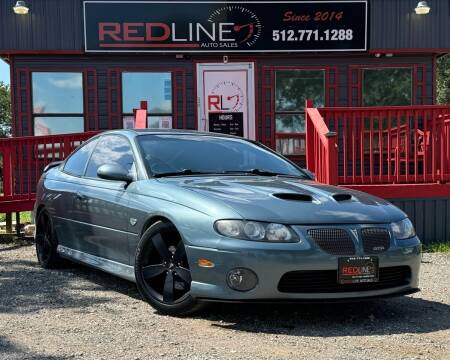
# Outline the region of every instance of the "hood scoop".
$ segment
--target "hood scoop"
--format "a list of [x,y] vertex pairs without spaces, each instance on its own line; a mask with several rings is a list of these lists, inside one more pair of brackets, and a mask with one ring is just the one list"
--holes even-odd
[[343,193],[339,193],[341,194],[335,194],[331,196],[338,202],[347,201],[352,200],[352,195]]
[[310,195],[298,193],[277,193],[272,195],[275,197],[284,200],[295,201],[312,202],[313,200],[312,196]]

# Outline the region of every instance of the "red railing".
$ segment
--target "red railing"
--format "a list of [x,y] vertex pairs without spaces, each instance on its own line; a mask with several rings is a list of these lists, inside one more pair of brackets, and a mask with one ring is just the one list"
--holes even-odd
[[322,116],[324,122],[331,131],[335,132],[338,148],[337,160],[332,171],[338,174],[338,183],[344,185],[371,184],[393,184],[444,183],[450,181],[450,106],[410,106],[406,107],[376,107],[354,108],[323,108],[318,110]]
[[15,211],[24,211],[31,210],[35,199],[36,185],[40,177],[45,166],[51,162],[65,159],[77,146],[97,133],[98,132],[88,132],[84,133],[44,136],[33,136],[25,137],[0,139],[1,182],[0,183],[0,213]]
[[316,174],[317,181],[328,184],[332,184],[336,185],[338,180],[336,169],[337,159],[338,151],[337,153],[336,133],[329,130],[321,115],[317,109],[312,107],[312,101],[308,100],[307,99],[305,108],[306,130],[306,143],[307,151],[306,156],[307,168]]

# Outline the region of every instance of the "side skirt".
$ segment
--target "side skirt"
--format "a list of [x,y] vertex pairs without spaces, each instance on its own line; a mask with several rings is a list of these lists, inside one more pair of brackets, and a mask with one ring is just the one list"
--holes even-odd
[[81,251],[75,250],[58,244],[57,250],[58,254],[62,257],[84,264],[117,276],[130,281],[135,282],[134,268],[131,266],[116,262],[111,260],[96,256]]

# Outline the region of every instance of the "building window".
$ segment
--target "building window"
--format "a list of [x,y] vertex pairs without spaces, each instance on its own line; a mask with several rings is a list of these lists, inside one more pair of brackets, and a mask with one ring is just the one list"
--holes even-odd
[[363,76],[362,99],[363,106],[395,106],[412,105],[412,96],[413,76],[411,68],[374,68],[372,69],[363,69]]
[[80,72],[32,72],[32,95],[33,111],[34,135],[47,135],[69,133],[78,133],[84,131],[83,94],[83,74]]
[[148,107],[148,128],[172,128],[173,111],[172,104],[172,74],[169,72],[122,72],[122,108],[124,127],[128,127],[130,121],[133,117],[133,109],[140,108],[140,101],[147,101]]
[[[305,153],[305,137],[297,135],[305,132],[305,116],[304,112],[305,102],[308,99],[312,99],[315,107],[323,107],[325,104],[325,70],[277,70],[275,74],[275,115],[277,139],[276,144],[277,151],[287,155],[301,155]],[[298,134],[295,136],[290,136],[287,134]]]

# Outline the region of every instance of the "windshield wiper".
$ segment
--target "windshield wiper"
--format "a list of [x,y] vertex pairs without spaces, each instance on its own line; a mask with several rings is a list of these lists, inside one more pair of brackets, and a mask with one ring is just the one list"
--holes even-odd
[[302,175],[287,174],[268,171],[255,168],[254,169],[244,170],[239,170],[233,171],[235,170],[224,171],[221,173],[226,174],[248,174],[264,176],[280,176],[300,178],[304,178],[304,176]]
[[189,175],[205,175],[210,174],[212,173],[198,171],[194,171],[190,169],[182,169],[184,170],[172,172],[158,173],[153,174],[153,177],[157,178],[162,177],[178,176]]

